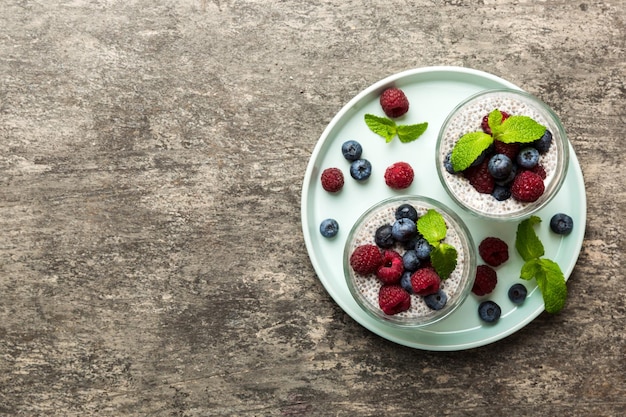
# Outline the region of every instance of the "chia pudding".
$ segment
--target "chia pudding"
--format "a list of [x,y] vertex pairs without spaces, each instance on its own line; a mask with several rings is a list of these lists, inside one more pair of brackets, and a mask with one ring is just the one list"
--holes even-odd
[[[473,276],[476,265],[473,242],[470,233],[458,216],[440,203],[428,198],[419,196],[395,197],[385,200],[371,208],[358,219],[347,239],[344,256],[344,270],[349,289],[360,306],[370,314],[389,323],[404,326],[421,326],[435,322],[447,316],[461,304],[470,292],[473,281]],[[441,241],[454,247],[457,252],[457,262],[456,267],[447,279],[441,280],[440,289],[447,295],[447,302],[441,310],[429,309],[422,296],[411,294],[411,306],[408,310],[392,315],[385,314],[380,308],[378,302],[379,290],[383,284],[374,273],[366,275],[357,274],[349,264],[350,256],[358,246],[370,244],[375,246],[375,233],[380,226],[394,223],[396,209],[403,204],[409,204],[414,207],[420,217],[430,209],[434,209],[443,216],[447,228],[446,237]],[[406,250],[401,243],[397,243],[391,248],[402,255]]]
[[[498,90],[480,93],[471,97],[457,107],[448,117],[440,131],[436,152],[437,170],[444,187],[451,197],[463,208],[476,215],[488,218],[510,220],[529,215],[547,204],[558,191],[564,180],[568,162],[568,145],[564,130],[559,119],[549,107],[529,94],[514,90]],[[540,155],[539,164],[545,169],[544,192],[535,202],[524,202],[511,197],[501,202],[490,194],[478,192],[463,175],[452,174],[445,169],[444,160],[454,147],[459,138],[470,132],[481,131],[481,119],[495,109],[515,116],[528,116],[551,132],[553,137],[552,143],[548,150]]]

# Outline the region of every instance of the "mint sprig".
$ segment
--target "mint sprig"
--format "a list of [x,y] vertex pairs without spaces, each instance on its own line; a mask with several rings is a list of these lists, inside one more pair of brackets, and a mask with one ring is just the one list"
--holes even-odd
[[431,262],[433,267],[442,280],[447,279],[456,267],[458,254],[456,248],[442,241],[447,236],[447,227],[443,216],[434,209],[429,209],[426,213],[419,218],[417,222],[417,229],[433,248],[431,252]]
[[410,125],[397,125],[393,120],[386,117],[382,117],[371,114],[365,114],[364,118],[366,124],[371,131],[384,138],[387,143],[391,142],[396,135],[402,143],[408,143],[413,141],[420,137],[426,130],[428,126],[428,122]]
[[466,169],[496,140],[506,143],[529,143],[541,138],[545,132],[546,127],[538,123],[528,116],[510,116],[503,121],[502,114],[497,108],[488,114],[488,124],[493,134],[490,135],[481,131],[470,132],[462,136],[453,148],[450,161],[455,171],[459,172]]
[[564,307],[567,296],[567,289],[564,275],[556,262],[542,257],[545,253],[544,247],[539,238],[535,233],[534,226],[542,221],[538,216],[533,216],[523,221],[518,225],[515,244],[516,249],[525,262],[520,272],[520,278],[527,280],[535,279],[543,297],[546,311],[550,313],[557,313]]

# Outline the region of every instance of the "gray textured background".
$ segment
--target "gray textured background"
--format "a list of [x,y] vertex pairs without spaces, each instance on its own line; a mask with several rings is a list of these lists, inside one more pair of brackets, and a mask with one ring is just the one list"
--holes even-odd
[[[464,416],[620,416],[626,414],[624,247],[624,155],[625,1],[429,0],[235,0],[127,1],[105,0],[30,1],[3,0],[0,15],[0,410],[2,416],[282,416],[429,415]],[[588,193],[588,226],[579,261],[569,282],[570,299],[562,314],[543,315],[517,333],[493,345],[462,352],[430,353],[397,346],[360,327],[333,302],[318,280],[309,261],[300,229],[300,189],[308,158],[325,126],[339,109],[358,92],[382,78],[405,69],[432,65],[457,65],[483,70],[510,80],[546,101],[561,116],[581,164]]]

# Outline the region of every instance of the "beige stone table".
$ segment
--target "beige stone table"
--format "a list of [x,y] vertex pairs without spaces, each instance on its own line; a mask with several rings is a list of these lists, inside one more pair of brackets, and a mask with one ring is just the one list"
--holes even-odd
[[[15,416],[622,416],[626,414],[624,219],[625,35],[626,1],[488,0],[213,0],[69,0],[63,1],[3,0],[0,9],[0,416]],[[458,352],[430,352],[397,345],[365,329],[339,308],[317,278],[305,248],[300,221],[301,186],[308,160],[325,126],[347,101],[376,81],[406,69],[437,65],[461,66],[486,71],[509,80],[545,100],[561,116],[582,167],[588,198],[587,228],[578,263],[570,278],[568,303],[560,315],[543,314],[523,329],[494,344]]]

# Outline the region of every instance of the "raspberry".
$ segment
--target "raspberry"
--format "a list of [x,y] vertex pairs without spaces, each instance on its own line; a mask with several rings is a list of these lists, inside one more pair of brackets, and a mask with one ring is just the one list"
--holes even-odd
[[547,175],[547,174],[543,165],[539,164],[536,165],[536,166],[529,170],[539,175],[544,181],[546,179]]
[[489,265],[495,267],[501,265],[509,259],[508,246],[504,241],[496,237],[487,237],[479,244],[479,253],[482,259]]
[[344,183],[344,179],[343,174],[341,170],[337,168],[327,168],[322,172],[321,177],[321,182],[322,186],[326,191],[331,192],[337,192],[342,189]]
[[[490,135],[492,134],[491,130],[488,124],[488,116],[490,115],[485,115],[482,120],[481,123],[481,127],[484,132]],[[507,119],[510,115],[507,112],[501,111],[502,117],[502,122]]]
[[408,163],[404,162],[397,162],[388,167],[384,175],[385,181],[387,185],[393,189],[404,189],[410,186],[413,181],[414,177],[414,172],[412,168]]
[[391,284],[399,282],[404,271],[402,256],[398,252],[391,250],[384,250],[382,256],[383,262],[378,268],[376,272],[377,277],[385,284]]
[[374,273],[383,262],[383,258],[379,249],[375,245],[367,244],[356,247],[350,258],[350,265],[356,273],[363,275]]
[[470,167],[464,171],[464,176],[468,179],[470,183],[479,193],[490,194],[492,193],[495,186],[495,181],[493,177],[490,173],[488,167],[489,162],[488,158],[484,158],[486,159],[479,165],[472,167]]
[[479,296],[482,296],[491,293],[494,289],[497,283],[497,274],[494,269],[487,265],[479,265],[477,268],[476,275],[472,290],[473,293]]
[[511,187],[511,194],[516,199],[523,202],[534,202],[544,193],[545,187],[543,180],[539,175],[531,171],[523,171],[518,175],[516,176]]
[[429,267],[430,268],[422,268],[415,272],[411,277],[411,283],[414,291],[417,295],[424,296],[431,294],[437,293],[439,291],[441,280],[440,278],[434,269]]
[[409,103],[407,98],[403,91],[397,88],[392,87],[385,90],[380,97],[380,104],[385,114],[391,118],[396,118],[405,114],[409,108]]
[[496,154],[503,154],[507,156],[511,161],[515,161],[519,152],[520,148],[520,144],[515,142],[511,143],[505,143],[495,139],[494,144],[494,149]]
[[409,293],[400,286],[401,285],[383,285],[379,290],[379,306],[385,314],[392,315],[408,310],[411,305],[411,299]]

